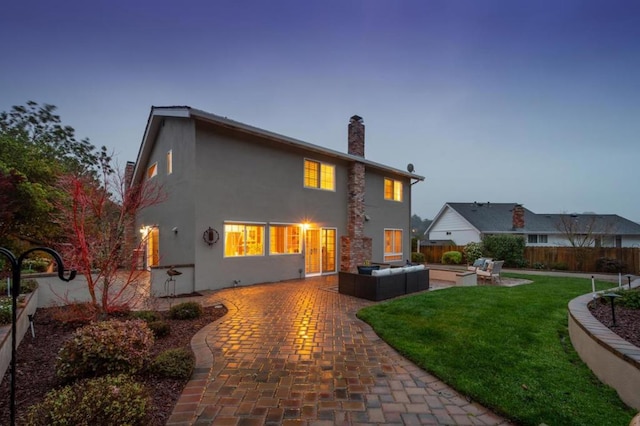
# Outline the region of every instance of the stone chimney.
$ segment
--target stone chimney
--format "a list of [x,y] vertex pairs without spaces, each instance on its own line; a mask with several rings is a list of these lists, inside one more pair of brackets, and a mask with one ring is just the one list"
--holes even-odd
[[[371,260],[372,252],[371,238],[365,237],[364,233],[365,211],[365,165],[357,160],[349,164],[348,175],[347,235],[341,236],[341,258],[340,267],[341,271],[356,272],[357,266]],[[348,128],[348,154],[364,157],[364,140],[365,128],[361,117],[354,115],[350,120]]]
[[512,212],[512,223],[513,229],[520,229],[525,227],[524,211],[524,207],[520,204],[515,204],[513,209]]

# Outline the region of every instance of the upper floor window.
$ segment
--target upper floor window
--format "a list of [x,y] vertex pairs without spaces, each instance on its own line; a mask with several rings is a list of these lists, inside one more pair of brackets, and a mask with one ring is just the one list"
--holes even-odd
[[391,200],[401,202],[402,200],[403,186],[401,181],[385,178],[384,181],[384,199]]
[[384,229],[384,261],[397,261],[403,259],[403,251],[402,247],[403,235],[403,231],[400,229]]
[[224,237],[225,257],[256,256],[264,256],[264,239],[265,225],[245,224],[233,224],[225,224],[224,229]]
[[154,163],[148,168],[147,173],[147,178],[149,178],[149,179],[157,175],[158,167],[157,161],[156,163]]
[[172,163],[173,163],[172,158],[172,150],[170,150],[167,152],[166,159],[167,175],[172,174],[172,168],[173,170]]
[[271,225],[269,234],[270,240],[270,254],[296,254],[301,252],[301,227],[298,225]]
[[335,165],[305,159],[304,164],[304,187],[335,191]]

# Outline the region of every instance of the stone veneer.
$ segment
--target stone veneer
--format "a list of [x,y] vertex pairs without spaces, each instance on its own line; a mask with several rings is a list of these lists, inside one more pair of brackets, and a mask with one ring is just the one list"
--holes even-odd
[[[354,160],[349,166],[348,177],[347,235],[341,237],[341,255],[340,270],[347,272],[357,272],[357,266],[371,260],[372,252],[372,240],[364,235],[365,197],[365,164]],[[361,117],[354,115],[350,120],[348,131],[348,153],[355,156],[364,157],[364,142],[365,128]]]

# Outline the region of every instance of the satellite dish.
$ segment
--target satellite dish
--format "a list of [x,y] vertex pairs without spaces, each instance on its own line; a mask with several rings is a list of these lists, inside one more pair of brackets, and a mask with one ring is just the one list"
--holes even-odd
[[407,170],[411,173],[415,172],[414,171],[414,165],[411,163],[410,162],[407,166]]

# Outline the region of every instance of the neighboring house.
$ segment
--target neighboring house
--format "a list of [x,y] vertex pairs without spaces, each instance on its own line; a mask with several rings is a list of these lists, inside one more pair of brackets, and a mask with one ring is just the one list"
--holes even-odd
[[364,159],[364,125],[360,117],[352,116],[348,129],[348,154],[342,153],[264,130],[185,106],[173,107],[152,107],[136,163],[129,163],[129,173],[133,181],[154,180],[163,187],[168,200],[140,212],[137,222],[145,244],[144,266],[151,269],[153,290],[158,294],[174,292],[165,283],[168,268],[172,266],[181,273],[176,279],[177,293],[291,279],[356,270],[357,265],[367,262],[404,263],[411,255],[410,237],[411,186],[423,177]]
[[570,246],[569,236],[584,242],[584,246],[621,247],[640,246],[640,225],[617,215],[581,214],[537,214],[516,203],[467,202],[469,203],[446,203],[434,219],[431,225],[425,232],[426,240],[423,245],[431,241],[452,240],[457,245],[465,245],[470,242],[479,242],[484,235],[503,234],[523,235],[528,246]]

